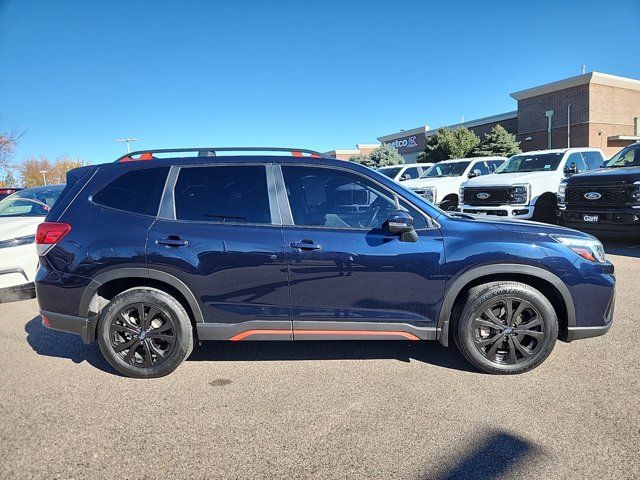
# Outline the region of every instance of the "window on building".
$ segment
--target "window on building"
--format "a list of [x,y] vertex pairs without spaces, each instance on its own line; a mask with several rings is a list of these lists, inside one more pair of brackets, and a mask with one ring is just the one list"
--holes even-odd
[[209,167],[193,167],[181,169],[176,184],[174,194],[175,199],[176,219],[183,220],[234,223],[268,224],[272,222],[270,210],[266,171],[265,166],[213,166]]
[[128,172],[120,176],[92,196],[94,203],[104,206],[133,213],[156,216],[160,201],[169,167],[160,167],[158,168],[146,168]]
[[[380,228],[391,213],[397,210],[393,193],[386,190],[357,174],[338,169],[297,166],[283,166],[282,168],[293,219],[296,225],[335,228],[356,228],[369,229]],[[421,214],[401,199],[400,206],[409,212],[414,219],[415,228],[426,228],[426,221]]]

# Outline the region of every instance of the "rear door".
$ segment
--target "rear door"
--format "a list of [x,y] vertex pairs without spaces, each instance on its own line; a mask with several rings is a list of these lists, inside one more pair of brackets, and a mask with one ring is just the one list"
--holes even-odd
[[275,198],[271,164],[241,164],[172,167],[159,218],[150,229],[147,251],[148,269],[169,273],[183,283],[192,291],[201,307],[205,323],[198,331],[202,338],[226,340],[291,339],[288,280],[284,256],[282,225]]

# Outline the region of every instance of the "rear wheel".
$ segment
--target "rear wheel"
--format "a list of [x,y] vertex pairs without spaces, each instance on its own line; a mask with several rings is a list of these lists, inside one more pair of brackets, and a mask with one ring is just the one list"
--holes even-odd
[[513,374],[526,372],[536,367],[546,359],[554,348],[558,332],[557,316],[553,307],[543,294],[530,286],[516,282],[493,282],[470,289],[466,303],[459,318],[454,321],[454,337],[456,344],[463,355],[469,362],[484,372],[495,374]]
[[190,319],[183,306],[175,298],[160,290],[145,287],[128,290],[115,296],[102,312],[97,330],[100,349],[104,357],[116,370],[129,377],[142,378],[160,377],[168,374],[177,368],[193,349],[193,335]]

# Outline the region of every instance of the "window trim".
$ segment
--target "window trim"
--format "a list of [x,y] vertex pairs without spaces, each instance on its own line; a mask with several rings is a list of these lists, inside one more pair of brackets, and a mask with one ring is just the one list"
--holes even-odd
[[[174,165],[166,178],[168,179],[161,202],[162,212],[162,219],[175,222],[205,224],[243,226],[282,227],[282,220],[278,202],[276,195],[274,173],[271,167],[274,163],[254,162],[225,162],[215,163]],[[256,166],[264,167],[265,171],[265,179],[267,186],[268,199],[271,218],[271,223],[257,223],[208,220],[190,220],[177,218],[175,196],[175,189],[181,169],[198,168],[237,167]]]
[[[322,168],[347,172],[358,176],[373,183],[388,194],[403,200],[419,213],[425,220],[426,226],[422,228],[416,228],[416,231],[421,231],[439,229],[439,224],[424,211],[404,196],[390,189],[372,177],[363,174],[352,169],[338,166],[296,162],[283,164],[284,166],[299,166],[313,168]],[[373,228],[359,227],[330,227],[318,225],[298,225],[294,223],[288,196],[286,193],[286,186],[282,170],[282,164],[278,163],[276,173],[276,183],[279,193],[280,198],[284,197],[286,209],[282,211],[283,226],[301,228],[343,231],[371,231]]]
[[[110,177],[107,182],[89,195],[88,201],[93,205],[99,208],[104,208],[114,212],[124,213],[149,218],[158,218],[159,213],[163,202],[166,185],[167,185],[167,181],[171,173],[171,168],[170,166],[165,179],[165,183],[160,198],[158,208],[155,213],[151,215],[127,210],[120,209],[96,202],[93,198],[96,194],[100,192],[122,177],[130,173],[147,170],[156,169],[167,168],[167,166],[151,166],[147,168],[134,169],[128,170],[115,177]],[[96,170],[85,186],[88,185],[93,177],[99,171]],[[66,208],[62,215],[59,218],[66,212]],[[76,198],[82,190],[76,195]]]

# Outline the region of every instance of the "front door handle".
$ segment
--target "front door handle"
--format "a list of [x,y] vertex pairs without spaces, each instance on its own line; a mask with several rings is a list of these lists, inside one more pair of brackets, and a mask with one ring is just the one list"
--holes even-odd
[[189,242],[186,240],[182,239],[178,236],[171,235],[166,238],[158,239],[156,241],[157,244],[171,247],[175,247],[188,246]]
[[317,244],[310,240],[305,239],[298,242],[296,242],[290,243],[290,247],[294,249],[303,250],[319,250],[323,247],[319,244]]

